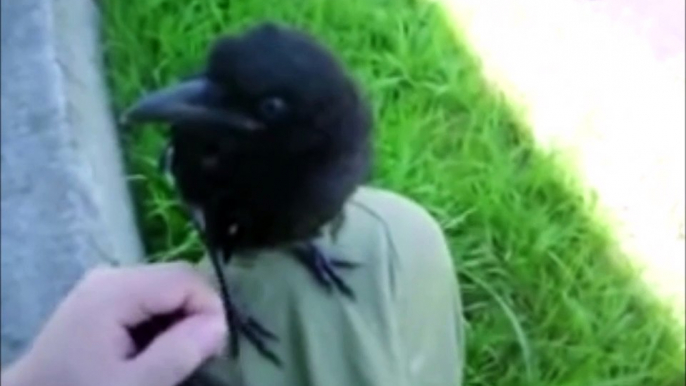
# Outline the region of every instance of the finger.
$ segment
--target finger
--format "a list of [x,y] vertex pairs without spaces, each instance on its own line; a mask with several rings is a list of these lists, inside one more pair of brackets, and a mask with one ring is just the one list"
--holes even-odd
[[172,326],[169,330],[155,338],[149,347],[129,362],[127,372],[133,382],[128,382],[129,385],[154,386],[164,386],[178,384],[188,377],[194,370],[211,357],[218,354],[223,347],[227,331],[227,327],[222,317],[218,317],[203,315],[198,315],[187,318]]
[[110,294],[107,309],[120,324],[127,327],[134,326],[157,315],[166,314],[181,311],[185,314],[199,314],[222,315],[222,304],[218,295],[205,279],[188,264],[184,263],[166,263],[143,266],[122,268],[108,270],[93,278],[91,287],[98,287],[94,292],[101,292],[106,291]]

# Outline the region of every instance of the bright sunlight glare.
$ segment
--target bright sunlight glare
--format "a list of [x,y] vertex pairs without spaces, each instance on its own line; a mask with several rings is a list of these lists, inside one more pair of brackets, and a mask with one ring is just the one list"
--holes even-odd
[[484,75],[511,99],[521,104],[536,141],[542,148],[564,154],[591,189],[597,192],[600,206],[616,226],[621,246],[642,271],[646,282],[658,296],[674,306],[675,316],[684,322],[684,184],[685,125],[684,74],[684,3],[664,0],[647,2],[641,6],[638,1],[526,0],[435,0],[443,6],[457,32],[466,35],[474,51],[482,58]]

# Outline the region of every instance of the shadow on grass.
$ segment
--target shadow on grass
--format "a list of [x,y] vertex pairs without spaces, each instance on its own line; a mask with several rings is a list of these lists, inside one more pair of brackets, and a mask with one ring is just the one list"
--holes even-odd
[[[141,0],[134,3],[104,2],[110,83],[118,109],[135,99],[143,90],[158,87],[194,70],[200,64],[208,44],[217,34],[242,30],[245,26],[267,19],[283,21],[314,33],[336,50],[355,73],[376,106],[378,160],[374,184],[407,194],[429,209],[440,222],[449,239],[461,281],[468,324],[467,385],[671,386],[684,385],[683,327],[671,320],[669,314],[641,283],[615,248],[611,232],[595,214],[593,197],[553,155],[540,152],[516,113],[481,77],[478,62],[461,41],[457,41],[438,8],[421,2],[397,0],[285,1],[275,3],[252,0],[233,2],[214,0],[191,2]],[[127,156],[148,252],[154,256],[195,259],[201,254],[200,245],[155,167],[163,144],[164,131],[145,130],[126,134]]]

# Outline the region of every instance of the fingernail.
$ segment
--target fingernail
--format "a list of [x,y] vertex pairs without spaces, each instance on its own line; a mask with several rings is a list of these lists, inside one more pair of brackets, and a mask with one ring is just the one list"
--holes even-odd
[[195,337],[202,350],[208,357],[218,355],[222,352],[225,343],[226,333],[227,330],[224,322],[220,319],[218,320],[214,318],[203,324],[202,328],[198,329],[197,333]]

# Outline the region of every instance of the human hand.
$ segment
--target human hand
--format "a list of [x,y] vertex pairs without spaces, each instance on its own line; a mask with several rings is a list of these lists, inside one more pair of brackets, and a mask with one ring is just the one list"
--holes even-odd
[[[221,300],[213,289],[187,264],[171,263],[125,268],[98,268],[88,273],[65,298],[34,342],[27,354],[2,375],[2,384],[8,386],[120,386],[173,386],[181,382],[206,360],[222,351],[226,329]],[[147,347],[139,353],[129,330],[156,316],[173,313],[181,315],[180,319],[154,338]]]

